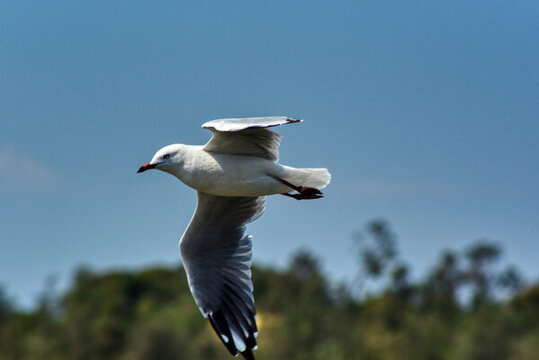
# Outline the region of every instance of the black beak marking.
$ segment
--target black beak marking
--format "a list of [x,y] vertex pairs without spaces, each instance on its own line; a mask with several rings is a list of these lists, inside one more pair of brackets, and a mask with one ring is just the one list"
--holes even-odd
[[152,169],[156,167],[156,165],[153,165],[149,163],[143,165],[138,169],[137,173],[141,173],[148,170]]

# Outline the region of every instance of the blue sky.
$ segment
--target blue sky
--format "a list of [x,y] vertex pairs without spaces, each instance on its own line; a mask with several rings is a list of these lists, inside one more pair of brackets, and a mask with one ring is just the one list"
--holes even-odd
[[206,1],[104,1],[79,2],[67,1],[4,1],[0,3],[0,285],[24,307],[33,303],[48,275],[56,275],[65,288],[75,268],[83,263],[95,269],[135,268],[151,264],[179,264],[177,242],[195,209],[196,193],[165,173],[135,174],[140,165],[150,160],[156,150],[170,143],[204,144],[211,134],[199,127],[205,121],[221,117],[284,115],[306,119],[304,123],[282,127],[281,163],[302,167],[328,167],[334,176],[323,200],[298,202],[281,196],[269,199],[267,213],[249,228],[254,235],[255,262],[284,266],[295,249],[307,247],[322,258],[324,269],[335,279],[351,279],[357,271],[351,235],[372,218],[386,218],[398,236],[403,257],[413,266],[416,278],[425,274],[443,248],[459,249],[480,237],[496,240],[506,249],[505,261],[517,264],[529,280],[539,278],[539,41],[539,4],[535,1],[419,2],[383,1],[242,1],[228,2]]

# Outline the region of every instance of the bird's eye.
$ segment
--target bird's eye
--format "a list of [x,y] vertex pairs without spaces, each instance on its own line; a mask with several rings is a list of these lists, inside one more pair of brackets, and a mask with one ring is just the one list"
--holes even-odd
[[163,154],[163,159],[169,159],[170,158],[170,154],[165,154],[164,156]]

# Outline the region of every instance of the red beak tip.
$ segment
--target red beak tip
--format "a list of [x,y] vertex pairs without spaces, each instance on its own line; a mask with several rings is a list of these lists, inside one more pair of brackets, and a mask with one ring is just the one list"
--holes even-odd
[[152,166],[148,163],[143,165],[138,169],[137,173],[139,173],[143,172],[152,168]]

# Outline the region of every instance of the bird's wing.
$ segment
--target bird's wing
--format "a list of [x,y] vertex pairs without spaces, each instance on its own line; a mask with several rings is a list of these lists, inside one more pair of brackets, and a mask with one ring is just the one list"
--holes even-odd
[[202,127],[212,131],[213,136],[204,148],[206,151],[229,154],[258,156],[264,158],[277,162],[279,155],[278,148],[280,143],[281,135],[274,132],[269,129],[271,127],[303,121],[282,116],[277,117],[232,118],[212,120],[203,124]]
[[180,241],[180,251],[184,267],[188,277],[189,286],[197,305],[204,316],[209,318],[211,324],[231,354],[236,355],[239,350],[246,359],[253,359],[252,351],[256,346],[257,327],[250,267],[252,257],[251,236],[245,233],[246,225],[260,216],[265,208],[265,197],[221,197],[198,192],[198,203],[192,219]]

